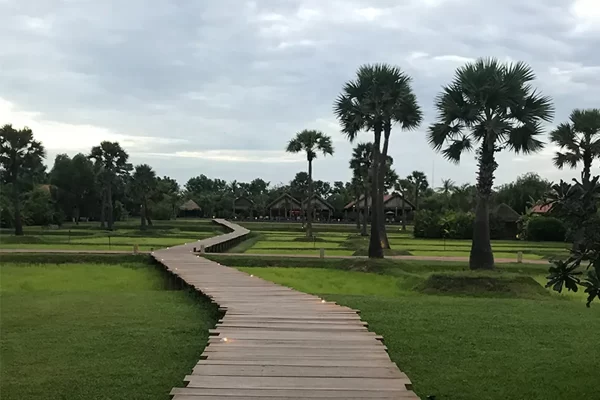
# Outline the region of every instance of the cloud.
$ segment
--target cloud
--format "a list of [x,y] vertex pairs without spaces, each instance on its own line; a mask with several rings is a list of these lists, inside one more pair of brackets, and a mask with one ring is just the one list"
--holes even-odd
[[[495,56],[502,60],[524,60],[532,66],[538,77],[535,87],[554,98],[557,110],[556,123],[565,120],[573,107],[597,107],[600,102],[600,54],[595,50],[600,47],[598,2],[594,0],[545,0],[490,2],[475,0],[410,0],[401,2],[389,0],[280,0],[204,2],[165,0],[148,7],[146,1],[85,1],[51,0],[40,2],[1,0],[0,5],[0,97],[0,123],[29,124],[37,137],[43,140],[50,153],[86,151],[101,140],[119,140],[131,154],[132,162],[150,162],[160,174],[171,174],[182,182],[199,173],[230,179],[247,180],[259,176],[274,182],[286,181],[306,166],[283,152],[286,142],[300,129],[319,129],[332,136],[336,150],[335,156],[318,159],[314,167],[317,179],[345,180],[351,177],[347,167],[352,146],[341,133],[332,112],[332,102],[360,64],[379,62],[395,63],[413,77],[413,86],[424,112],[424,125],[414,133],[394,130],[390,150],[401,177],[418,168],[440,180],[447,177],[459,182],[474,181],[476,165],[470,154],[457,167],[448,163],[430,149],[425,138],[426,127],[436,117],[432,102],[442,86],[448,83],[457,67],[480,56]],[[551,177],[574,176],[572,171],[558,171],[551,165],[551,152],[525,157],[513,164],[511,153],[499,156],[498,184],[528,171],[537,171]],[[358,141],[370,140],[369,134],[361,134]]]

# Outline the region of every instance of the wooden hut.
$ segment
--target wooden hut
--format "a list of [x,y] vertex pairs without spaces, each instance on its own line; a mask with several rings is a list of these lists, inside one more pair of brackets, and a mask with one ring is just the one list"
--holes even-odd
[[197,203],[190,199],[180,206],[180,216],[185,217],[200,217],[201,215],[201,209],[198,205]]
[[[321,197],[314,193],[311,200],[311,204],[313,213],[313,220],[327,221],[329,222],[335,209],[331,204]],[[308,200],[303,200],[302,207],[305,213],[306,213],[308,206]]]
[[519,232],[518,224],[522,216],[504,202],[495,207],[490,214],[497,223],[497,227],[493,227],[495,232],[494,236],[499,239],[515,239]]
[[245,196],[239,196],[234,201],[233,209],[234,215],[240,215],[245,217],[249,217],[253,216],[254,210],[254,202],[249,198]]
[[289,194],[288,193],[284,193],[266,206],[269,210],[269,215],[270,219],[294,219],[300,216],[302,209],[300,201],[296,199]]
[[[409,200],[404,198],[400,193],[395,192],[393,193],[384,195],[384,211],[386,215],[386,218],[398,221],[402,216],[402,209],[404,207],[407,220],[412,220],[415,207]],[[348,218],[349,213],[354,213],[354,219],[360,214],[364,213],[365,204],[364,203],[364,195],[359,198],[358,204],[354,201],[351,202],[344,207],[345,214],[345,218]],[[372,200],[370,196],[367,200],[367,205],[369,216],[372,204]]]

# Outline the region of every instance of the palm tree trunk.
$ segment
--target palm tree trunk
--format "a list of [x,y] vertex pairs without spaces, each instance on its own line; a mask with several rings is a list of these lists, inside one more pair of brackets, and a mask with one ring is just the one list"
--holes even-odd
[[383,258],[384,256],[380,238],[379,215],[379,205],[376,200],[379,193],[378,187],[379,185],[379,165],[381,136],[381,125],[376,125],[374,128],[374,138],[373,155],[371,185],[372,212],[371,225],[371,231],[368,252],[368,258]]
[[354,202],[356,211],[356,219],[357,231],[360,232],[361,228],[360,208],[360,202],[359,204],[360,199],[360,195],[357,195]]
[[[368,214],[368,204],[369,192],[369,188],[368,184],[365,183],[364,200],[363,219],[361,231],[361,236],[367,236]],[[367,180],[364,181],[367,182]]]
[[379,216],[379,222],[381,245],[384,249],[391,249],[387,235],[385,220],[386,215],[385,212],[384,200],[385,190],[385,178],[388,170],[387,161],[387,156],[389,144],[389,139],[391,132],[391,122],[387,121],[384,125],[384,141],[381,153],[379,159],[379,177],[378,188],[379,192],[378,196]]
[[479,152],[479,167],[477,187],[478,189],[478,195],[473,232],[473,238],[469,261],[470,269],[474,270],[481,269],[494,269],[494,258],[491,246],[489,216],[489,203],[493,184],[494,172],[497,167],[494,157],[494,147],[492,142],[490,146],[485,140]]
[[419,210],[419,193],[418,186],[417,188],[418,182],[415,186],[415,210]]
[[147,226],[146,225],[146,209],[145,202],[142,198],[141,210],[140,215],[140,226],[141,230],[146,230]]
[[308,173],[309,177],[308,188],[307,211],[307,220],[306,231],[307,237],[312,237],[312,218],[313,220],[312,211],[312,197],[313,191],[312,168],[312,160],[308,159]]
[[379,211],[379,222],[381,245],[383,249],[390,249],[390,246],[386,230],[385,218],[386,216],[384,203],[385,187],[385,175],[387,172],[387,166],[385,158],[384,159],[383,154],[380,158],[380,165],[379,174],[378,197],[377,199]]
[[100,228],[105,229],[106,225],[106,189],[102,191],[101,198],[100,221]]
[[80,208],[78,204],[75,208],[74,212],[75,224],[78,225],[79,225],[80,213]]
[[592,161],[593,159],[590,151],[586,149],[585,151],[584,149],[583,160],[583,164],[582,183],[589,183],[591,178],[591,171]]
[[108,230],[113,230],[113,223],[114,225],[113,216],[113,209],[112,188],[112,184],[107,185],[107,209],[108,213],[107,214],[107,226]]
[[21,236],[24,234],[23,229],[22,219],[20,206],[21,206],[19,197],[19,191],[17,187],[18,185],[15,178],[13,182],[13,196],[14,212],[15,234],[17,236]]
[[402,197],[402,231],[406,231],[406,205],[405,201],[404,192],[401,193]]

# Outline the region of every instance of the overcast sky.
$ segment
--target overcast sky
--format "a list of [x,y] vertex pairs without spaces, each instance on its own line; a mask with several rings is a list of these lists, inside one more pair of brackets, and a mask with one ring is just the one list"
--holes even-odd
[[[28,125],[47,148],[49,165],[58,153],[86,152],[103,140],[118,140],[130,154],[132,163],[150,163],[160,175],[170,175],[183,183],[199,173],[228,180],[250,180],[258,176],[274,183],[289,181],[296,172],[307,169],[302,157],[284,153],[285,144],[299,129],[319,129],[333,137],[335,156],[315,161],[314,178],[332,181],[349,179],[348,161],[351,150],[332,113],[332,105],[344,82],[352,78],[359,64],[381,62],[395,63],[414,78],[413,86],[426,119],[419,130],[407,133],[394,129],[390,150],[400,177],[419,169],[434,177],[436,187],[444,177],[460,182],[474,182],[476,167],[473,154],[465,156],[460,166],[452,165],[430,149],[425,138],[426,127],[434,120],[433,99],[443,85],[449,82],[457,67],[480,56],[493,56],[503,60],[522,60],[532,65],[537,75],[536,87],[554,99],[556,108],[555,124],[566,120],[572,108],[600,107],[600,0],[505,0],[497,2],[486,0],[259,0],[253,1],[231,0],[0,0],[0,124],[11,123],[17,127]],[[556,171],[551,162],[553,147],[549,146],[540,154],[524,157],[501,154],[496,183],[508,182],[521,174],[532,170],[552,180],[577,176],[577,171]],[[363,134],[358,140],[371,140],[371,135]]]

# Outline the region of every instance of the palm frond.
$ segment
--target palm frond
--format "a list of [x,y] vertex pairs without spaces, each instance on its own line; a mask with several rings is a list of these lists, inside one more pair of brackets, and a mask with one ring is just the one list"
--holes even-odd
[[579,152],[579,146],[577,142],[577,137],[575,132],[570,124],[566,123],[560,123],[550,134],[550,140],[561,148],[565,148],[571,151],[575,152]]
[[553,163],[557,168],[562,169],[566,166],[570,168],[576,168],[577,164],[581,159],[580,155],[572,153],[565,153],[557,152],[553,158]]
[[596,135],[600,135],[600,109],[587,109],[583,110],[579,109],[576,109],[571,112],[570,119],[572,123],[573,130],[576,132],[580,132],[589,137]]
[[462,152],[471,151],[472,147],[471,141],[468,137],[464,137],[458,140],[454,140],[442,151],[442,155],[449,161],[455,163],[459,163]]
[[302,144],[300,140],[296,137],[289,141],[286,148],[286,152],[293,153],[297,153],[301,151],[302,151]]
[[543,134],[543,132],[540,123],[533,123],[529,124],[526,124],[510,130],[507,142],[508,147],[512,149],[514,152],[528,154],[540,151],[544,147],[544,143],[536,138]]

